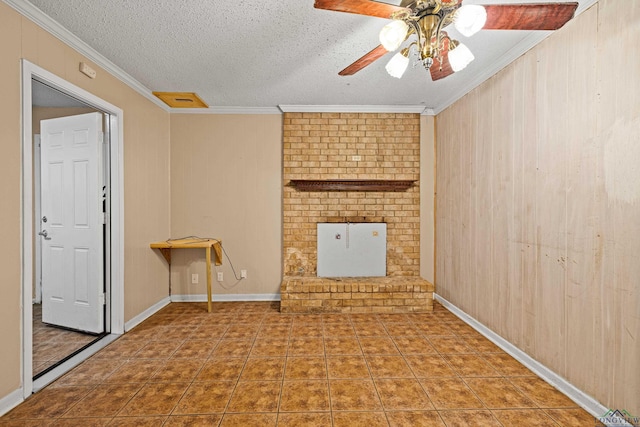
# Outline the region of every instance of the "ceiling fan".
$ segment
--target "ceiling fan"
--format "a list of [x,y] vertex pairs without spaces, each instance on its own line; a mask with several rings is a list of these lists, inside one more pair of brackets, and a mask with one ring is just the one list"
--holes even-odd
[[465,68],[475,58],[470,50],[462,43],[449,37],[444,29],[452,23],[462,36],[470,37],[481,29],[500,30],[557,30],[573,18],[578,2],[474,5],[462,5],[462,0],[404,0],[400,6],[369,0],[315,0],[314,8],[392,19],[380,32],[380,45],[360,58],[340,72],[342,76],[354,74],[389,52],[397,50],[406,42],[410,42],[394,56],[385,67],[390,76],[401,78],[409,63],[410,55],[415,54],[423,65],[430,73],[433,80],[439,80]]

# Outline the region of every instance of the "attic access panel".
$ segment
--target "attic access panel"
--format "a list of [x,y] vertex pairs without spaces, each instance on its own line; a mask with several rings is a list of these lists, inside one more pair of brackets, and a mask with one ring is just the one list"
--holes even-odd
[[208,106],[196,93],[190,92],[153,92],[153,94],[160,99],[171,108],[208,108]]

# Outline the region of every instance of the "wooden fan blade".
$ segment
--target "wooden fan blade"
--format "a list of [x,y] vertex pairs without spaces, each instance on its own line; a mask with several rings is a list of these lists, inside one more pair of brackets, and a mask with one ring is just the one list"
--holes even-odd
[[432,81],[436,81],[444,78],[454,73],[450,65],[447,54],[445,54],[442,59],[442,63],[436,59],[429,70],[431,75]]
[[578,4],[577,2],[570,2],[566,3],[549,3],[506,5],[484,5],[487,13],[487,20],[483,28],[484,29],[523,30],[555,30],[560,28],[573,17]]
[[454,73],[452,68],[448,59],[449,45],[448,38],[443,41],[443,47],[441,55],[441,60],[436,58],[433,63],[429,70],[431,75],[432,81],[436,81],[444,78]]
[[371,16],[390,19],[391,14],[398,11],[406,10],[406,8],[369,0],[315,0],[314,8],[351,13]]
[[384,55],[389,52],[381,45],[380,45],[369,52],[341,71],[339,73],[340,76],[352,75],[369,65]]

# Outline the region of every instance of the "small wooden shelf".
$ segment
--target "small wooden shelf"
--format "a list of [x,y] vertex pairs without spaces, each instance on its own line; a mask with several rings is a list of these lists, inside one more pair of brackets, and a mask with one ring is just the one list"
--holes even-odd
[[414,185],[415,181],[411,180],[354,180],[338,179],[336,180],[290,180],[289,185],[299,191],[378,191],[382,192],[405,191]]

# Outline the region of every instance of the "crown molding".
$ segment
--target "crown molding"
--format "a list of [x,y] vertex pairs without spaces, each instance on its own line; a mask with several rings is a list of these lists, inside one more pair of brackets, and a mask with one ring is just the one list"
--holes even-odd
[[282,111],[277,107],[211,107],[207,108],[171,108],[170,111],[173,114],[200,114],[223,115],[231,115],[235,114],[240,115],[281,115]]
[[[448,97],[439,105],[432,110],[435,116],[450,106],[483,83],[548,37],[559,30],[554,31],[547,31],[533,32],[501,56],[466,85],[460,86]],[[595,4],[599,0],[585,0],[580,3],[576,11],[573,19]]]
[[279,109],[283,112],[292,112],[327,113],[417,113],[421,114],[428,110],[425,106],[419,105],[278,105]]
[[[554,32],[545,32],[533,33],[503,55],[468,84],[460,87],[455,91],[438,106],[430,109],[420,105],[369,105],[280,105],[276,107],[211,107],[207,109],[172,109],[152,94],[150,89],[142,84],[54,20],[26,0],[1,0],[6,4],[50,33],[77,51],[91,61],[167,112],[186,114],[278,114],[282,112],[374,113],[417,113],[428,116],[435,116],[450,106],[546,38]],[[576,17],[589,8],[596,4],[598,0],[583,0],[575,12]]]
[[434,115],[433,110],[427,109],[423,106],[403,106],[391,105],[387,106],[329,105],[318,106],[308,105],[280,105],[276,107],[212,107],[205,109],[193,109],[171,108],[152,94],[151,90],[139,82],[123,70],[54,20],[26,0],[1,0],[21,14],[35,23],[109,73],[164,110],[173,114],[280,114],[284,112],[319,112],[372,113],[416,113]]
[[152,102],[166,111],[170,110],[165,104],[152,94],[150,90],[109,60],[54,20],[30,3],[25,0],[1,0],[6,4],[50,33],[108,72]]

